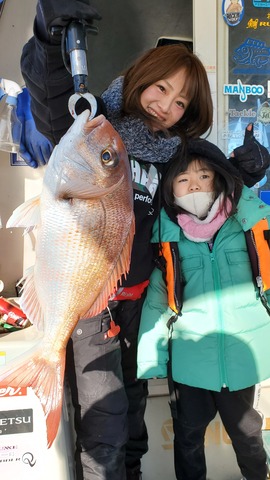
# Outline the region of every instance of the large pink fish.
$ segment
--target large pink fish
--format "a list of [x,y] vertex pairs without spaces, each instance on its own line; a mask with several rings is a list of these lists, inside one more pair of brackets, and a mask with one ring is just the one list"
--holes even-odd
[[7,223],[7,227],[22,227],[29,229],[37,223],[36,254],[35,266],[26,274],[21,301],[21,307],[31,322],[40,330],[45,331],[40,345],[25,358],[0,370],[0,386],[32,387],[41,402],[46,416],[48,443],[49,448],[57,433],[61,412],[63,392],[63,379],[65,367],[65,351],[68,340],[79,319],[95,315],[107,306],[109,296],[117,285],[119,279],[128,272],[134,232],[133,197],[129,163],[125,148],[118,134],[102,115],[88,122],[89,111],[85,111],[79,116],[54,150],[45,172],[41,197],[25,203],[16,209]]

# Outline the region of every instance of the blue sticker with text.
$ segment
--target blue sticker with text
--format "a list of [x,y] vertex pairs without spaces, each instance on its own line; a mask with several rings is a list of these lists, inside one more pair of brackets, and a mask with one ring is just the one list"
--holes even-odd
[[268,8],[269,8],[270,4],[270,0],[253,0],[253,6],[257,7]]
[[258,96],[260,96],[264,94],[264,89],[263,85],[257,85],[253,84],[251,85],[247,84],[243,84],[240,79],[238,79],[236,84],[224,84],[223,89],[223,94],[226,95],[235,95],[239,96],[239,100],[242,102],[246,102],[249,95]]

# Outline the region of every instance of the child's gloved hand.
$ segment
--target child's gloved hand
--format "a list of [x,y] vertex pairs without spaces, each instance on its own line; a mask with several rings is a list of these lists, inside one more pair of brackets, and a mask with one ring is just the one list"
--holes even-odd
[[248,173],[257,173],[261,171],[265,172],[265,170],[269,167],[270,163],[270,155],[267,149],[256,140],[253,133],[253,124],[249,124],[246,129],[245,134],[244,141],[243,145],[239,147],[234,150],[233,155],[234,159],[238,162],[239,166]]
[[30,104],[30,97],[27,89],[24,87],[22,93],[18,95],[17,111],[17,115],[22,125],[22,131],[20,147],[20,155],[30,167],[35,168],[47,164],[51,155],[53,148],[48,139],[37,130],[31,111]]
[[270,155],[266,147],[265,147],[258,142],[254,136],[253,131],[253,124],[249,124],[246,128],[245,134],[244,141],[243,145],[239,147],[234,150],[231,156],[231,160],[233,165],[237,167],[243,177],[245,182],[247,186],[252,186],[264,177],[266,171],[270,164]]

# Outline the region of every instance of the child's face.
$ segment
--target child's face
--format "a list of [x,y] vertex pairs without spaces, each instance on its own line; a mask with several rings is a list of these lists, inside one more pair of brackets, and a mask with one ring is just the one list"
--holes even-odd
[[140,100],[143,108],[147,113],[154,117],[153,128],[154,131],[170,128],[180,120],[184,114],[188,106],[189,102],[185,95],[185,71],[182,69],[169,77],[156,82],[148,87],[142,92]]
[[181,197],[191,193],[200,192],[214,192],[214,178],[215,174],[214,171],[210,170],[204,162],[196,160],[193,160],[188,166],[187,170],[179,174],[173,181],[173,194],[178,197]]

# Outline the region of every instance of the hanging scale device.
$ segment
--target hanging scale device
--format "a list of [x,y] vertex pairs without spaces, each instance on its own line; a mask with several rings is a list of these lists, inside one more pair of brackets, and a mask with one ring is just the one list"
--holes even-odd
[[[95,117],[97,110],[97,102],[94,96],[88,92],[88,73],[86,51],[87,53],[87,33],[98,34],[98,29],[96,26],[86,25],[79,21],[72,21],[67,27],[62,30],[62,53],[65,65],[68,71],[72,74],[74,86],[74,94],[69,98],[68,107],[70,112],[74,119],[77,117],[76,108],[76,104],[82,97],[89,103],[90,109],[90,113],[89,120]],[[60,27],[52,27],[52,34],[58,34]]]

